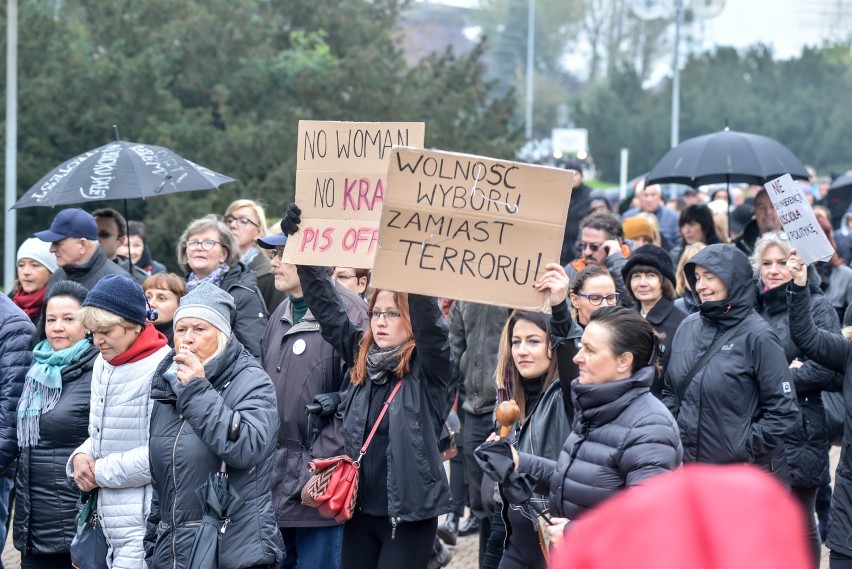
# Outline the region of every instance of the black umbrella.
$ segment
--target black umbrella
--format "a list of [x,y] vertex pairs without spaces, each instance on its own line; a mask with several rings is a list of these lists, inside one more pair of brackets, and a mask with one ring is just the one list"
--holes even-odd
[[833,227],[839,227],[843,216],[849,208],[852,203],[852,174],[847,174],[836,178],[830,185],[828,193],[824,199],[824,203],[831,213]]
[[647,184],[676,183],[694,187],[716,183],[734,183],[738,182],[761,185],[786,173],[797,179],[807,180],[809,176],[804,166],[794,154],[782,144],[770,138],[760,135],[726,130],[686,140],[668,152],[648,174]]
[[[244,503],[243,499],[231,487],[228,476],[226,463],[222,461],[218,473],[210,474],[206,482],[196,489],[196,493],[202,504],[202,522],[196,534],[191,551],[187,569],[219,569],[219,537],[225,533],[231,518]],[[234,441],[239,437],[241,415],[236,410],[232,415],[228,435],[229,440]]]
[[88,151],[62,163],[47,174],[25,193],[13,207],[53,206],[105,200],[142,198],[188,191],[216,189],[221,185],[235,180],[196,164],[163,147],[119,140],[116,129],[116,141]]
[[508,438],[502,438],[498,440],[486,442],[474,450],[475,457],[483,472],[500,484],[503,495],[509,503],[516,505],[528,505],[538,515],[543,517],[546,521],[551,522],[546,513],[532,502],[534,484],[526,474],[516,473],[510,444]]

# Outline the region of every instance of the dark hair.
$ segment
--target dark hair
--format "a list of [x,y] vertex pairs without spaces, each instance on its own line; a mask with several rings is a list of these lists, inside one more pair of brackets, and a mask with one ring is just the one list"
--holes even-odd
[[[591,314],[589,324],[594,322],[607,328],[610,334],[610,350],[617,356],[629,352],[634,356],[630,373],[634,373],[640,369],[648,365],[655,348],[659,351],[659,346],[662,342],[662,337],[656,333],[653,327],[637,311],[621,306],[614,306],[610,307],[602,307]],[[658,374],[661,370],[659,359],[659,353],[654,354],[653,364],[657,369]],[[657,342],[653,339],[657,334]]]
[[520,408],[520,419],[523,424],[528,417],[523,383],[525,380],[520,374],[514,362],[512,355],[512,337],[516,323],[522,320],[527,321],[545,332],[548,351],[550,358],[550,365],[545,375],[541,390],[542,395],[558,376],[557,358],[553,354],[551,344],[551,315],[537,312],[514,310],[509,317],[502,331],[497,359],[496,376],[497,389],[507,395],[507,399],[514,399]]
[[662,293],[665,298],[672,300],[676,298],[676,292],[673,283],[656,268],[649,265],[637,264],[632,266],[625,277],[625,282],[624,283],[631,295],[635,298],[635,295],[632,289],[631,280],[634,273],[652,273],[657,275],[661,282]]
[[128,224],[128,236],[137,236],[142,239],[143,243],[147,243],[147,232],[145,224],[139,221],[130,221]]
[[624,235],[621,220],[615,214],[607,212],[596,212],[589,215],[582,220],[580,224],[580,231],[586,228],[601,230],[606,234],[608,239],[623,239]]
[[612,279],[612,274],[605,267],[598,265],[591,265],[578,272],[570,288],[569,292],[575,294],[575,295],[582,291],[585,282],[593,278],[604,276]]
[[688,223],[697,222],[701,227],[704,233],[705,239],[702,241],[708,245],[720,242],[716,232],[712,212],[708,206],[701,204],[696,205],[691,205],[685,208],[681,213],[678,224],[679,228]]
[[120,238],[127,235],[127,223],[125,219],[117,210],[110,208],[100,208],[93,211],[91,215],[97,220],[99,218],[108,218],[112,219],[116,222],[118,234],[117,237]]
[[33,338],[33,346],[38,343],[38,339],[42,339],[46,337],[46,326],[45,317],[48,303],[54,298],[61,297],[67,297],[78,301],[81,306],[85,300],[88,293],[88,289],[76,282],[68,280],[62,280],[51,284],[46,288],[41,318],[38,323],[38,332]]

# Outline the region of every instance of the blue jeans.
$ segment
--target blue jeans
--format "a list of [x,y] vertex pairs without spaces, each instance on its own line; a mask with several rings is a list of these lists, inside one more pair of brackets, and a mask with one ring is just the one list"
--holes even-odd
[[306,527],[290,528],[279,528],[284,542],[285,550],[285,557],[280,565],[280,569],[310,569],[314,568],[335,569],[340,568],[340,554],[343,529],[342,525],[337,526],[313,528]]
[[[7,533],[7,523],[9,519],[10,498],[12,489],[14,485],[14,480],[6,476],[0,476],[0,550],[5,544]],[[3,569],[2,561],[0,561],[0,569]]]

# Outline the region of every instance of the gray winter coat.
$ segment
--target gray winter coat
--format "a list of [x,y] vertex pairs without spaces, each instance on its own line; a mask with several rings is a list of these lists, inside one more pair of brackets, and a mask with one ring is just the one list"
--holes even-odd
[[[754,309],[756,301],[752,267],[744,254],[733,246],[715,244],[703,249],[685,265],[685,275],[692,289],[696,289],[695,266],[700,265],[718,276],[727,286],[727,300],[714,302],[702,302],[697,313],[689,315],[679,326],[672,342],[672,351],[664,381],[663,400],[677,420],[683,445],[685,461],[723,464],[742,462],[754,463],[775,472],[785,480],[787,476],[784,437],[795,429],[799,417],[795,390],[785,354],[775,333]],[[740,326],[731,341],[716,352],[696,374],[687,388],[682,401],[678,401],[677,392],[692,366],[720,334],[732,326]]]
[[509,309],[463,301],[455,301],[450,309],[449,318],[449,339],[453,357],[451,385],[458,385],[463,383],[465,391],[464,410],[474,415],[492,414],[496,406],[497,391],[495,373],[501,333],[509,315]]
[[[306,465],[314,458],[326,458],[343,454],[342,423],[306,415],[305,408],[317,394],[344,391],[347,384],[344,380],[346,368],[342,357],[321,336],[319,323],[309,310],[298,324],[293,325],[292,304],[286,299],[275,311],[261,341],[261,364],[272,380],[276,391],[278,415],[281,423],[278,433],[272,479],[272,494],[278,527],[321,527],[338,525],[334,520],[321,516],[316,508],[304,507],[301,502],[301,490],[311,475]],[[359,297],[341,285],[334,284],[350,320],[363,327],[369,326],[366,314],[367,304]],[[311,446],[313,426],[319,430],[316,439]]]
[[[150,568],[185,568],[202,515],[201,503],[195,491],[218,469],[222,460],[227,464],[230,486],[243,501],[220,532],[219,568],[235,569],[280,563],[282,556],[282,543],[273,512],[270,484],[278,421],[274,388],[268,376],[241,344],[232,336],[223,352],[205,366],[206,377],[194,379],[183,387],[177,397],[169,383],[162,375],[171,363],[171,356],[165,359],[154,375],[150,395],[155,401],[150,424],[150,467],[154,493],[144,542],[146,560]],[[234,441],[227,439],[233,413],[238,411],[241,416],[239,437]]]
[[843,392],[845,414],[843,444],[840,461],[836,471],[830,514],[831,522],[826,544],[832,551],[836,551],[846,556],[852,556],[852,548],[848,536],[852,535],[852,451],[852,371],[852,343],[842,336],[818,328],[812,316],[811,295],[808,287],[799,287],[793,283],[787,285],[788,299],[788,313],[791,338],[807,357],[844,376],[844,388]]
[[596,385],[572,383],[575,418],[573,430],[565,442],[557,461],[528,454],[521,454],[518,471],[529,475],[540,492],[549,492],[551,515],[575,519],[622,489],[635,485],[654,475],[674,469],[681,464],[683,452],[675,420],[660,401],[649,392],[655,372],[652,367],[644,367],[627,379]]

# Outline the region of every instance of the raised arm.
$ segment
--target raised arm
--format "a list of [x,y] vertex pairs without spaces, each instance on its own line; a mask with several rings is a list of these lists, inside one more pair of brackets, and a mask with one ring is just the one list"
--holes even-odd
[[[842,376],[836,372],[810,359],[806,359],[800,367],[792,367],[791,371],[797,395],[799,396],[824,390],[835,390],[842,386]],[[818,294],[811,298],[813,310],[814,323],[822,331],[826,331],[840,337],[840,325],[836,310],[826,298]]]

